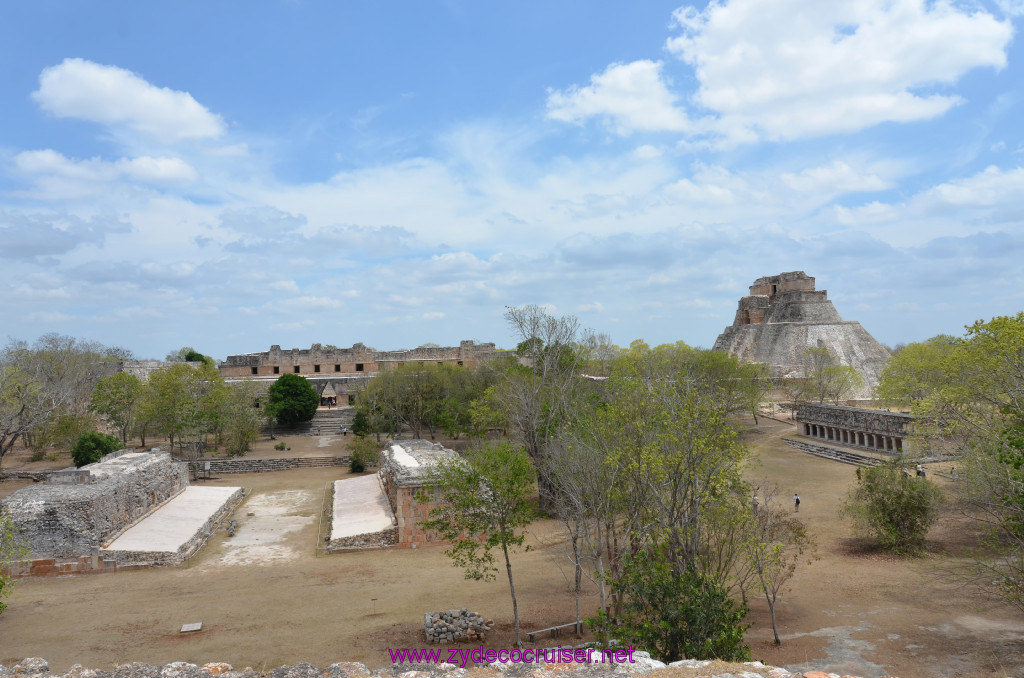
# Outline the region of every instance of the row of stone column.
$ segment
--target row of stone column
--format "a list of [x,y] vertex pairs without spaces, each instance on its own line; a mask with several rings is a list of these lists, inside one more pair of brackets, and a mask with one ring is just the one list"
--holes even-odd
[[814,438],[891,453],[902,453],[902,438],[850,430],[841,428],[815,424],[803,423],[803,435]]

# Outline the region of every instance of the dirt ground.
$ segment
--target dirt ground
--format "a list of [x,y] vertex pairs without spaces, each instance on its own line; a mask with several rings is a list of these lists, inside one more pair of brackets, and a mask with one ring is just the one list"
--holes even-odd
[[[466,606],[496,621],[488,647],[510,647],[513,638],[507,581],[467,582],[438,547],[338,554],[318,557],[315,550],[325,486],[345,473],[340,469],[306,469],[263,474],[225,475],[204,483],[246,486],[249,495],[233,516],[240,524],[234,538],[219,531],[196,557],[183,566],[116,574],[20,580],[0,621],[0,664],[10,665],[27,656],[44,656],[58,671],[76,663],[105,669],[124,662],[219,661],[262,669],[306,660],[322,667],[339,660],[361,661],[373,667],[389,664],[387,649],[422,646],[422,612]],[[778,438],[794,429],[766,419],[749,437],[759,463],[749,470],[750,479],[774,483],[787,507],[794,491],[802,496],[800,515],[817,541],[817,560],[803,564],[777,607],[783,647],[773,647],[766,603],[754,598],[747,637],[754,658],[795,670],[815,668],[864,676],[1024,676],[1024,622],[1016,611],[941,572],[971,542],[971,528],[951,515],[933,529],[929,556],[905,561],[863,550],[836,511],[855,477],[853,467],[816,458],[782,444]],[[535,629],[572,621],[571,566],[553,520],[534,523],[529,538],[533,550],[515,556],[514,565],[523,629]],[[345,455],[348,438],[280,437],[292,450],[275,452],[270,441],[262,441],[251,455]],[[68,461],[28,463],[17,457],[3,460],[6,469],[66,466]],[[203,622],[202,632],[179,634],[182,623]],[[29,482],[0,482],[0,497]],[[570,636],[538,642],[545,645],[577,642]],[[593,591],[583,602],[588,613],[597,605]]]

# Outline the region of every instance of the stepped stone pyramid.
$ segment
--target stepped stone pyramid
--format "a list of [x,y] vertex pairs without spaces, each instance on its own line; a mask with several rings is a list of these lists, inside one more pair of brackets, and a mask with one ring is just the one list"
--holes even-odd
[[813,347],[825,347],[839,364],[854,367],[861,375],[865,386],[849,396],[856,399],[870,398],[890,352],[878,342],[857,321],[843,321],[824,290],[815,290],[815,279],[800,271],[758,278],[750,288],[750,294],[741,298],[734,321],[715,341],[714,350],[725,351],[743,361],[768,364],[773,378],[803,378],[809,363],[804,350]]

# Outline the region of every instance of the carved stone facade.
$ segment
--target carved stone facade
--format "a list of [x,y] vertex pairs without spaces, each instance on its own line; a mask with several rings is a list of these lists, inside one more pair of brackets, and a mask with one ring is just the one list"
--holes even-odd
[[826,348],[838,364],[856,368],[865,385],[849,396],[856,398],[870,398],[889,355],[888,350],[880,344],[857,322],[843,320],[823,290],[815,290],[815,279],[800,271],[759,278],[749,288],[750,294],[740,299],[733,324],[725,329],[715,342],[714,349],[727,352],[743,361],[766,363],[773,378],[804,378],[810,362],[805,352],[809,348]]
[[867,449],[895,455],[903,454],[906,450],[906,439],[913,421],[912,415],[903,413],[819,404],[802,404],[797,411],[798,430],[801,435],[837,445]]
[[455,347],[422,347],[409,350],[379,351],[356,342],[351,348],[325,348],[319,343],[313,344],[310,349],[298,349],[282,350],[279,345],[272,345],[269,351],[228,356],[219,366],[220,374],[228,380],[239,379],[276,380],[281,374],[290,373],[299,374],[310,380],[321,395],[336,397],[336,406],[350,405],[351,395],[379,372],[405,364],[454,364],[474,368],[487,360],[514,354],[513,352],[496,349],[494,343],[478,343],[467,339]]

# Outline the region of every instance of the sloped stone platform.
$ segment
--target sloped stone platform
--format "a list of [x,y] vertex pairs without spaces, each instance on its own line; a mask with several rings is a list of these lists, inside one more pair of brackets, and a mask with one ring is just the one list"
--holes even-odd
[[190,556],[201,547],[220,523],[242,499],[244,492],[241,487],[205,487],[191,486],[115,538],[100,551],[101,558],[116,560],[119,564],[128,563],[170,564],[180,562]]
[[328,551],[384,547],[397,543],[397,530],[390,504],[377,475],[374,474],[335,481],[333,485],[332,515]]

